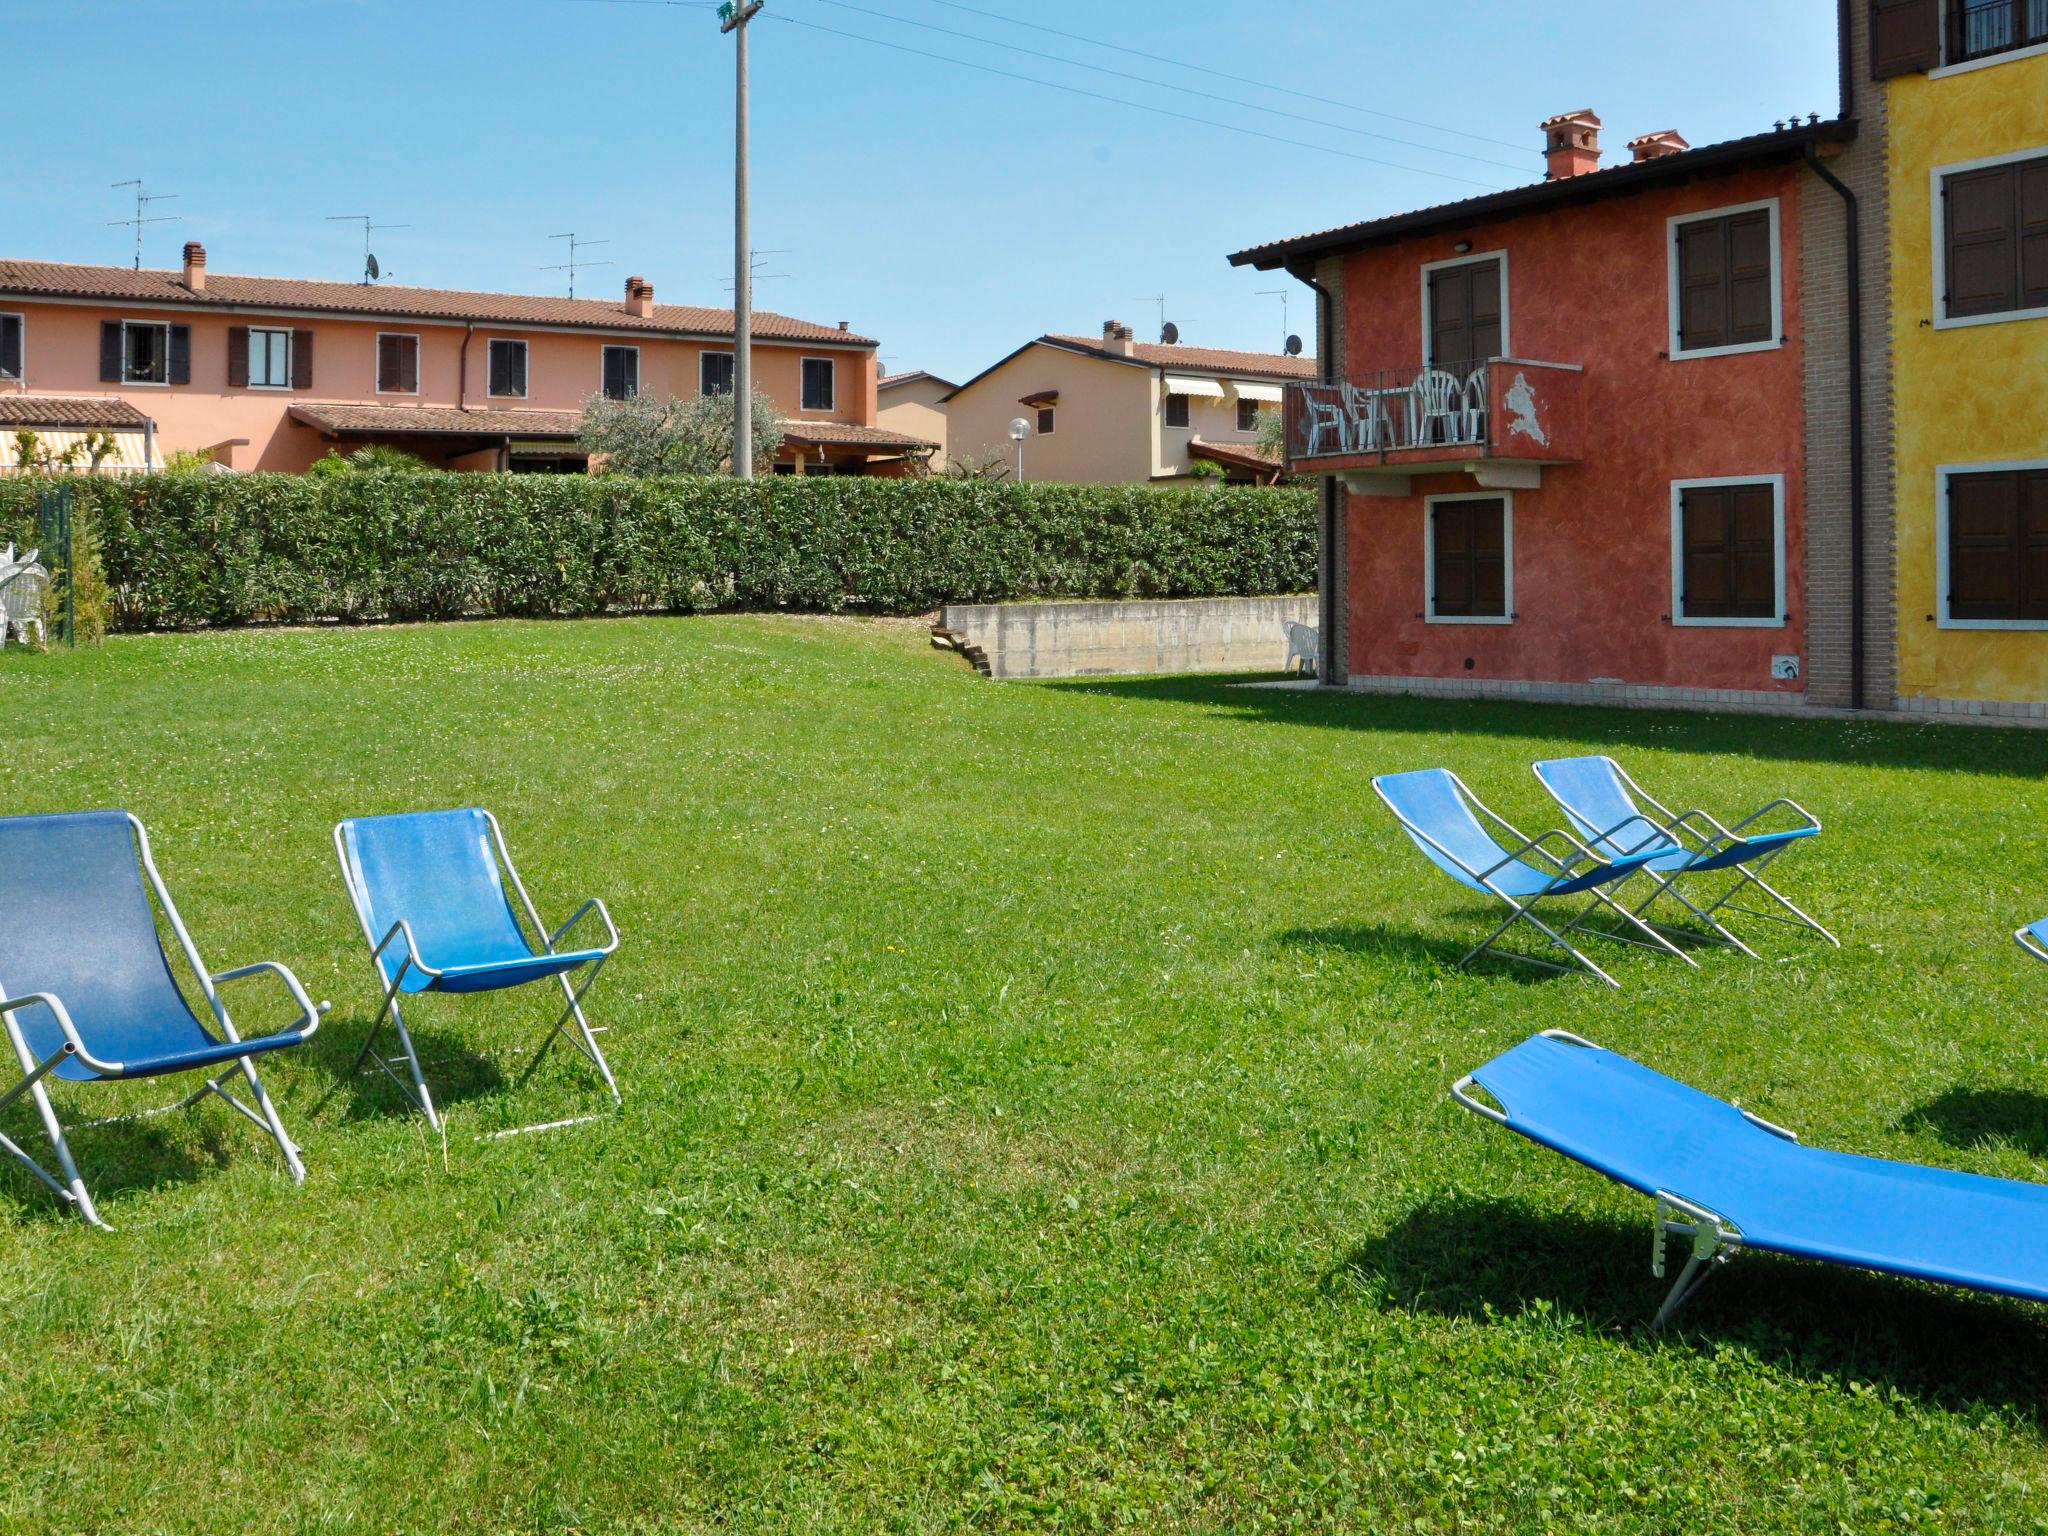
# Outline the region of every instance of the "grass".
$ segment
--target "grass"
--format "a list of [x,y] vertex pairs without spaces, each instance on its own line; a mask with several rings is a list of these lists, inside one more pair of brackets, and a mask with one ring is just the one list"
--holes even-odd
[[[1211,680],[988,685],[899,623],[728,617],[117,639],[99,654],[0,657],[8,809],[125,805],[139,814],[210,965],[280,957],[335,1009],[316,1041],[266,1070],[311,1171],[300,1190],[249,1127],[219,1107],[73,1138],[114,1234],[88,1233],[14,1172],[0,1179],[0,1529],[163,1532],[1720,1531],[2015,1531],[2048,1529],[2048,1317],[2038,1308],[1754,1255],[1738,1260],[1659,1338],[1644,1202],[1455,1108],[1447,1083],[1531,1030],[1565,1024],[1833,1146],[2025,1178],[2048,1178],[2047,980],[2004,936],[2048,905],[2048,735],[1245,692]],[[1529,761],[1589,747],[1621,752],[1648,783],[1725,812],[1791,792],[1829,825],[1781,866],[1787,888],[1845,935],[1841,953],[1772,933],[1768,963],[1710,953],[1700,974],[1630,951],[1613,962],[1626,989],[1452,966],[1481,914],[1401,843],[1366,782],[1373,772],[1447,761],[1518,822],[1549,825]],[[328,842],[340,815],[480,802],[496,808],[546,918],[604,894],[626,942],[592,999],[628,1100],[621,1117],[560,1134],[480,1142],[477,1131],[597,1104],[567,1057],[516,1094],[505,1083],[547,1014],[538,993],[419,1004],[413,1016],[453,1126],[437,1140],[385,1084],[346,1072],[376,999]],[[152,1096],[70,1087],[61,1107],[82,1118]],[[252,984],[243,1024],[274,1022]]]

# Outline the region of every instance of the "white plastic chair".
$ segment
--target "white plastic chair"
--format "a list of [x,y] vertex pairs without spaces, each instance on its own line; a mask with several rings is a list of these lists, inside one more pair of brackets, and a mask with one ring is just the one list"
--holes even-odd
[[1488,418],[1490,406],[1490,376],[1488,368],[1482,365],[1468,375],[1462,388],[1463,442],[1478,443],[1486,441]]
[[[1409,404],[1412,441],[1418,446],[1436,441],[1458,442],[1464,383],[1454,374],[1442,368],[1423,368],[1411,387]],[[1443,423],[1443,436],[1437,439],[1433,430],[1436,423]]]
[[1324,447],[1325,435],[1335,439],[1335,452],[1352,452],[1352,437],[1351,426],[1341,398],[1325,390],[1305,389],[1302,395],[1303,419],[1306,425],[1306,442],[1302,457],[1312,458],[1331,450]]
[[1392,424],[1388,417],[1383,392],[1346,383],[1342,386],[1345,403],[1345,412],[1351,423],[1354,451],[1366,452],[1394,446]]
[[29,630],[33,626],[38,644],[47,644],[43,606],[50,586],[48,571],[35,561],[39,551],[31,551],[24,559],[0,565],[0,647],[4,645],[11,634],[27,644]]

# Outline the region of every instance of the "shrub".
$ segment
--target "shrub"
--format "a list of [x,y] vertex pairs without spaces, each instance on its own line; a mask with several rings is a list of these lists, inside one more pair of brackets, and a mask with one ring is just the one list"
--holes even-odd
[[[948,601],[1249,595],[1309,590],[1315,581],[1314,503],[1306,490],[1072,485],[943,479],[615,477],[341,473],[323,477],[264,474],[103,477],[74,481],[80,520],[96,530],[117,628],[171,628],[277,622],[740,609],[923,611]],[[0,527],[33,523],[35,477],[0,479]]]

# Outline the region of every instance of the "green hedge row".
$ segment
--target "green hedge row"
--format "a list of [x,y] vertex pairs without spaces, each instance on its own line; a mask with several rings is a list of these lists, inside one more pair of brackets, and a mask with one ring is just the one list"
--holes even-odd
[[[305,621],[599,614],[611,611],[745,609],[923,611],[949,601],[1273,594],[1310,590],[1315,580],[1315,505],[1306,489],[1169,488],[841,478],[636,479],[472,474],[357,474],[339,476],[163,474],[66,480],[99,530],[119,626],[131,629]],[[0,478],[0,529],[32,541],[37,496],[51,481]]]

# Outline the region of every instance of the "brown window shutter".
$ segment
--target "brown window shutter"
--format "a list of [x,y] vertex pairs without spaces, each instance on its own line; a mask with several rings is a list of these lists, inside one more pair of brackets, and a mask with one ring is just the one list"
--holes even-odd
[[314,334],[308,329],[296,329],[292,332],[291,351],[291,384],[294,389],[308,389],[312,386]]
[[1433,611],[1437,617],[1507,617],[1504,501],[1496,499],[1441,503],[1432,512]]
[[1683,552],[1680,602],[1683,615],[1688,618],[1723,618],[1732,616],[1729,555],[1731,517],[1727,487],[1694,487],[1683,490],[1681,505]]
[[1506,616],[1506,578],[1504,504],[1499,501],[1469,503],[1472,513],[1474,613],[1483,616]]
[[229,387],[238,388],[246,387],[249,382],[249,327],[238,325],[228,328],[227,380]]
[[377,368],[376,387],[379,392],[393,392],[398,389],[399,365],[399,338],[390,334],[378,337],[377,348]]
[[1470,503],[1441,504],[1434,509],[1434,611],[1439,616],[1466,616],[1472,614],[1474,599],[1472,533]]
[[121,383],[123,370],[123,327],[120,321],[103,321],[101,327],[100,358],[100,381]]
[[1951,318],[1996,313],[2017,307],[2017,202],[2015,166],[2005,165],[1949,175],[1943,179],[1941,196],[1945,262],[1945,312]]
[[1770,247],[1770,220],[1768,211],[1761,209],[1726,219],[1728,295],[1728,343],[1737,344],[1765,341],[1772,339],[1772,253]]
[[402,392],[417,392],[419,387],[418,372],[418,357],[419,341],[417,337],[400,337],[400,388]]
[[1940,0],[1872,0],[1870,27],[1871,78],[1881,80],[1908,73],[1926,71],[1939,65],[1941,56]]
[[2022,308],[2048,307],[2048,156],[2020,163],[2016,168],[2018,183],[2018,277],[2019,301]]
[[2020,593],[2017,554],[2020,524],[2020,475],[2013,471],[1953,475],[1949,482],[1949,606],[1951,618],[1966,620],[2007,620],[2018,617]]
[[169,338],[168,353],[168,383],[175,385],[181,385],[190,383],[190,325],[175,324],[168,327]]
[[1755,619],[1779,618],[1777,600],[1776,494],[1771,484],[1759,484],[1733,488],[1730,500],[1730,571],[1731,617]]
[[1728,344],[1726,240],[1722,221],[1702,221],[1681,225],[1677,233],[1679,297],[1679,340],[1682,350],[1700,350]]
[[0,318],[0,376],[18,380],[22,377],[23,368],[24,322],[23,317],[10,315]]
[[2020,523],[2021,541],[2019,618],[2031,620],[2048,620],[2048,469],[2022,472],[2020,495]]

